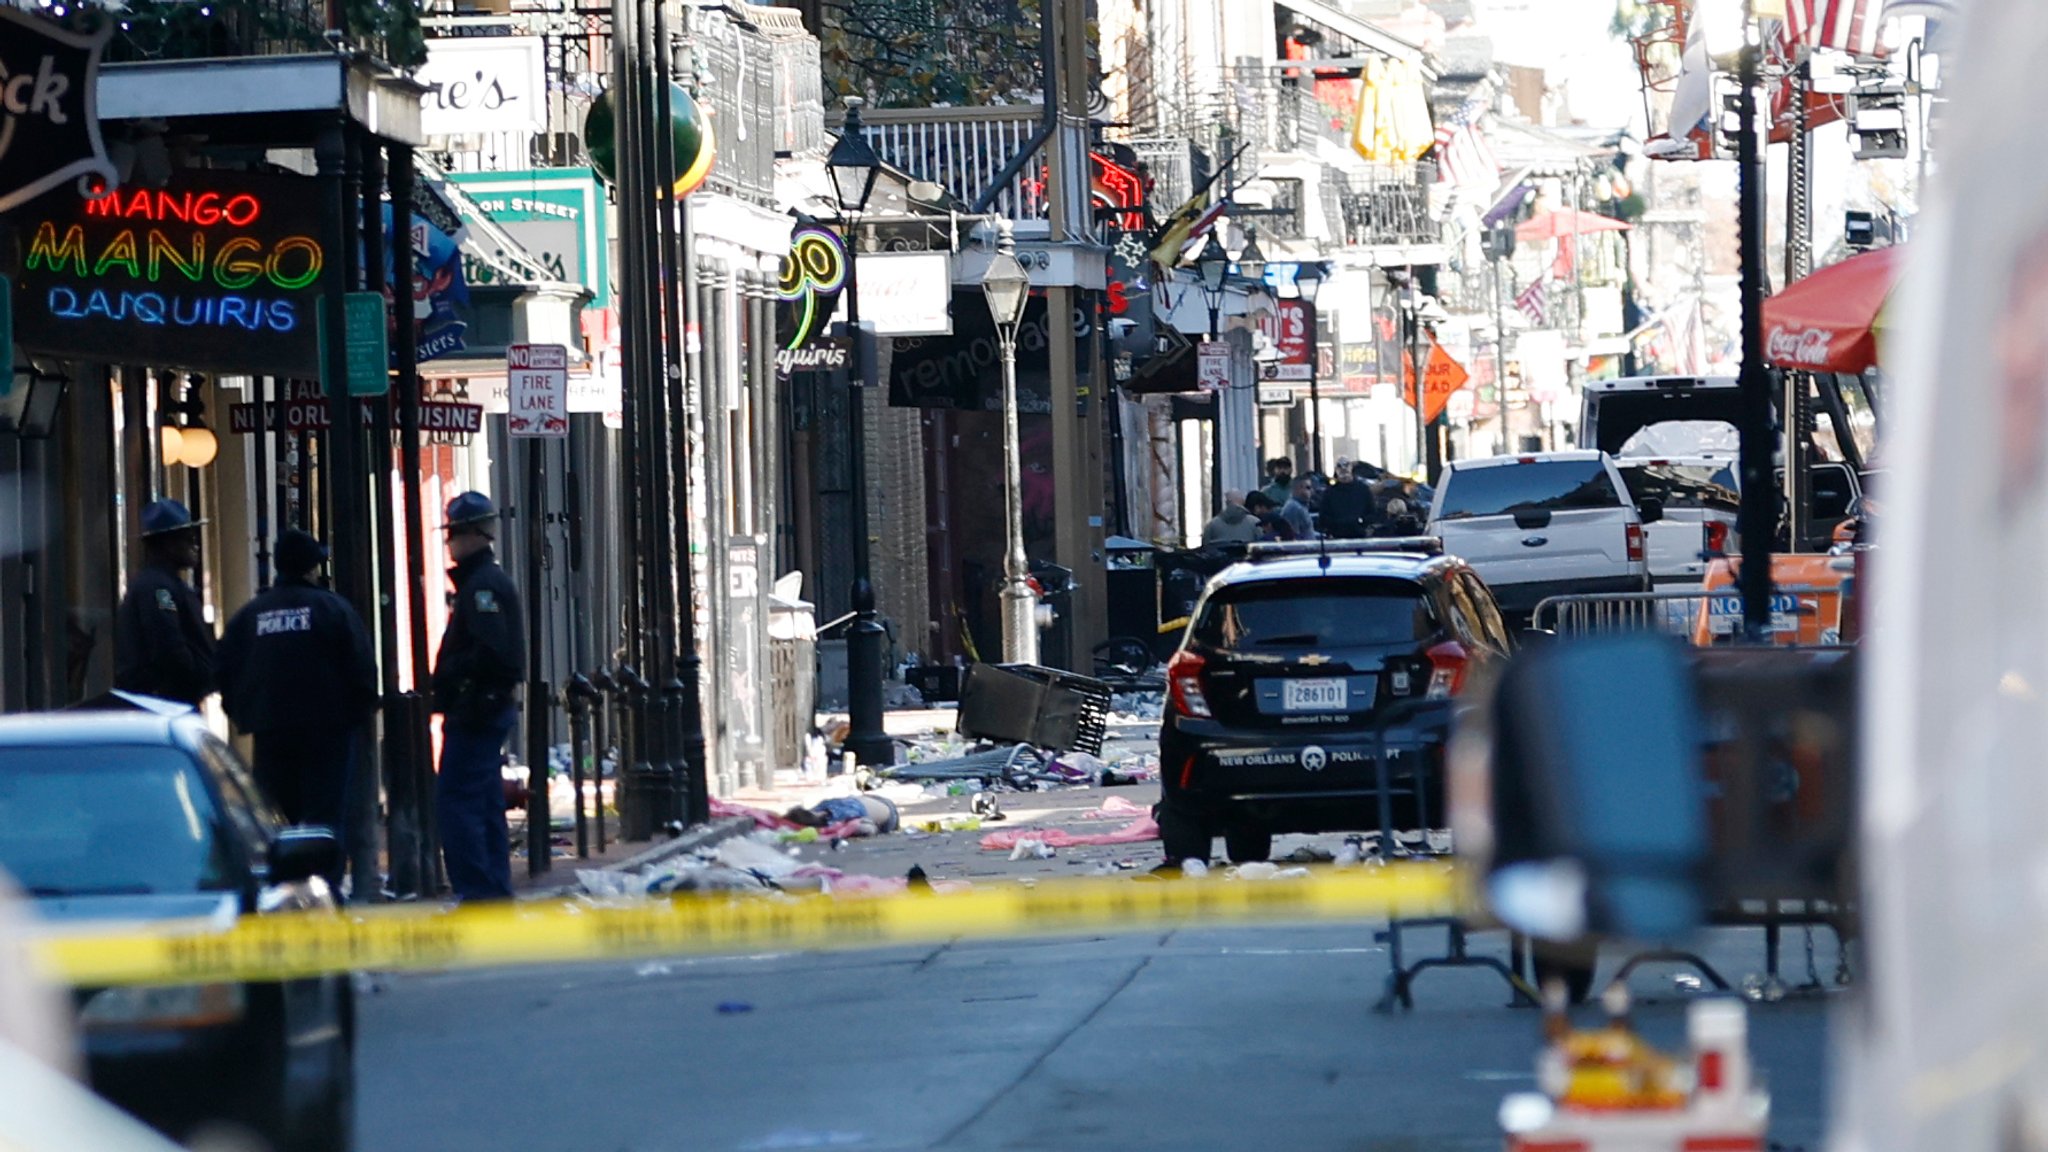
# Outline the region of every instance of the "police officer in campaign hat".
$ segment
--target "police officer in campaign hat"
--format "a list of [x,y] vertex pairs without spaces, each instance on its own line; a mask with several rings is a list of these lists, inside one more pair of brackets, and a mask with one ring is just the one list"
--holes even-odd
[[433,674],[433,707],[444,716],[442,753],[437,783],[436,809],[448,880],[459,900],[510,898],[510,856],[500,752],[519,715],[518,689],[525,676],[525,624],[519,594],[492,551],[499,512],[487,496],[466,491],[447,505],[445,526],[454,591],[449,622],[442,639]]
[[212,664],[215,639],[195,589],[182,577],[199,563],[199,525],[184,505],[176,500],[160,499],[145,506],[140,516],[144,561],[130,579],[115,620],[115,688],[197,706],[214,688]]
[[379,685],[371,638],[363,620],[349,601],[314,582],[315,573],[328,557],[327,549],[309,533],[291,528],[280,535],[274,549],[279,581],[256,595],[230,619],[216,655],[215,670],[225,711],[238,729],[252,735],[257,782],[290,824],[326,825],[346,840],[348,783],[362,726],[374,711]]

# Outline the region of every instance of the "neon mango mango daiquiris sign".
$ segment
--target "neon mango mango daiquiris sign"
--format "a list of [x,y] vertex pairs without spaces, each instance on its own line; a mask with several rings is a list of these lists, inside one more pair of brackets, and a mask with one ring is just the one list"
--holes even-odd
[[316,311],[327,258],[319,237],[317,183],[309,179],[256,173],[188,171],[163,189],[123,189],[92,201],[53,195],[20,216],[22,270],[16,302],[20,343],[34,350],[100,361],[140,361],[198,368],[304,377],[319,375]]

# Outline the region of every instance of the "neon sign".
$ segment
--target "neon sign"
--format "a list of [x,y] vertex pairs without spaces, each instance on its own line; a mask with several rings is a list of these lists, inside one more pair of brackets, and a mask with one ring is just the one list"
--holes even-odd
[[194,368],[315,378],[320,374],[315,316],[327,258],[321,239],[316,182],[302,177],[222,171],[185,171],[162,189],[122,189],[93,200],[49,197],[21,220],[23,263],[15,297],[22,344],[32,350],[104,361],[132,360]]
[[798,350],[817,337],[833,313],[838,295],[845,285],[847,274],[847,259],[842,238],[828,229],[818,226],[806,226],[793,232],[790,252],[783,257],[778,295],[792,310],[791,323],[785,326],[790,335],[784,343],[784,350]]

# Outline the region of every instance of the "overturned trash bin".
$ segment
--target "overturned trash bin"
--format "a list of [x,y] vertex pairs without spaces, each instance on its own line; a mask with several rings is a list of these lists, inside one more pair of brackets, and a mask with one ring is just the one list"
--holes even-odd
[[962,687],[956,726],[959,734],[991,740],[1029,744],[1039,748],[1100,754],[1113,699],[1110,686],[1101,680],[1036,665],[998,665],[972,664]]

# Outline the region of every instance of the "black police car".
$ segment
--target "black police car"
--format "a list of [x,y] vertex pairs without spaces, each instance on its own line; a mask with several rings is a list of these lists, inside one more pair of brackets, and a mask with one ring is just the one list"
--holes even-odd
[[1443,826],[1442,758],[1451,723],[1452,699],[1476,665],[1504,657],[1512,644],[1490,591],[1468,565],[1428,538],[1252,545],[1246,559],[1213,577],[1168,668],[1169,698],[1160,738],[1162,797],[1158,812],[1167,860],[1206,859],[1218,833],[1235,863],[1267,859],[1273,833]]
[[[285,827],[257,790],[236,753],[185,707],[136,697],[132,709],[0,717],[0,867],[31,895],[40,918],[72,929],[161,922],[230,924],[242,916],[335,908],[323,876],[339,849],[330,829]],[[91,1086],[106,1098],[175,1138],[221,1124],[240,1127],[273,1148],[338,1152],[352,1146],[354,997],[346,975],[290,981],[74,989],[73,996]]]

